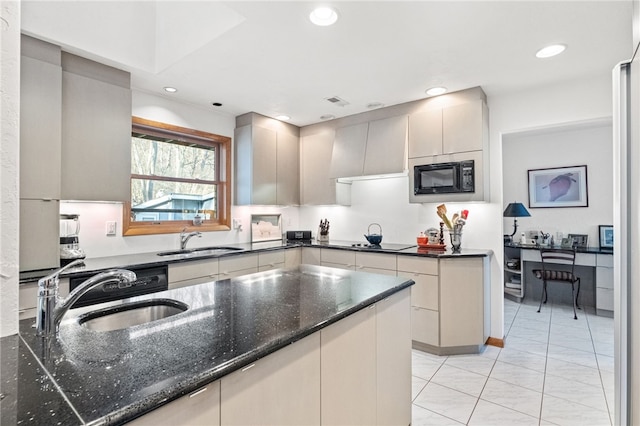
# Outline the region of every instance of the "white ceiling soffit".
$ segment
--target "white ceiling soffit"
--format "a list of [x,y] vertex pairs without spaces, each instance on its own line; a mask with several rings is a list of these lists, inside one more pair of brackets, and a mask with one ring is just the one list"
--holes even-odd
[[242,16],[220,2],[198,1],[66,1],[42,1],[22,0],[22,32],[61,45],[71,51],[85,54],[92,59],[107,60],[113,65],[118,64],[155,74],[159,73],[196,51],[245,20]]
[[[427,97],[425,90],[433,86],[446,86],[451,92],[481,85],[488,97],[579,81],[607,81],[615,64],[632,56],[631,0],[577,1],[571,0],[439,1],[329,1],[338,10],[339,20],[330,27],[315,27],[307,17],[318,1],[149,1],[22,1],[23,32],[61,46],[64,50],[131,72],[131,88],[235,116],[251,111],[274,117],[284,113],[291,117],[290,123],[300,126],[317,123],[324,114],[338,118],[371,110],[366,105],[381,103],[388,106]],[[565,43],[569,48],[557,57],[541,60],[534,57],[537,50],[551,43]],[[325,100],[335,95],[349,102],[340,107]],[[167,85],[180,89],[169,96],[161,89]],[[213,109],[211,102],[221,102],[224,106]]]

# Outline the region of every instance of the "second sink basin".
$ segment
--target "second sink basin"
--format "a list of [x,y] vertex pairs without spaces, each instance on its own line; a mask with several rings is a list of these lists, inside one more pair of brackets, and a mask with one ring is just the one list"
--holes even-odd
[[171,299],[153,299],[145,301],[138,302],[102,309],[85,314],[80,317],[79,322],[82,326],[94,331],[110,331],[124,329],[133,326],[143,324],[170,317],[188,310],[187,304]]
[[159,256],[184,255],[192,255],[190,256],[199,255],[203,256],[208,255],[218,255],[236,251],[240,251],[244,249],[236,247],[220,246],[215,246],[213,247],[207,247],[201,248],[187,249],[168,251],[160,252],[156,254]]

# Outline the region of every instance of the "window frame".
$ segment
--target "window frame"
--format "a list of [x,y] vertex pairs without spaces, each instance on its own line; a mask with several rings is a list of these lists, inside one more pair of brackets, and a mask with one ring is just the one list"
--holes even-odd
[[[191,220],[171,221],[131,221],[131,190],[129,194],[129,200],[123,204],[123,236],[148,235],[178,233],[185,228],[193,228],[199,231],[230,231],[231,199],[232,184],[231,179],[231,138],[229,137],[155,121],[133,116],[132,121],[132,137],[134,132],[144,133],[161,137],[170,137],[180,143],[189,145],[194,144],[218,148],[216,159],[218,170],[217,192],[218,202],[218,219],[203,220],[201,225],[195,226]],[[131,179],[141,176],[130,172],[130,183],[129,188],[131,189]]]

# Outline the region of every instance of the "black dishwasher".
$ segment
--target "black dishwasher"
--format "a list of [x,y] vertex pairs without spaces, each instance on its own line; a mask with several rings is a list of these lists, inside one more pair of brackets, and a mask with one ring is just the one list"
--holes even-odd
[[[136,273],[137,279],[133,282],[124,284],[116,282],[106,282],[102,285],[91,290],[81,297],[71,308],[77,308],[146,294],[168,290],[167,265],[142,268],[125,268]],[[69,290],[72,291],[86,280],[99,273],[99,271],[90,274],[82,275],[77,275],[71,278]]]

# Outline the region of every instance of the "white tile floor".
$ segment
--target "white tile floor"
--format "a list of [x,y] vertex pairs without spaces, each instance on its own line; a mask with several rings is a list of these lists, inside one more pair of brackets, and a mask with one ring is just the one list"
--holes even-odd
[[574,320],[571,306],[544,304],[541,313],[536,313],[538,306],[535,302],[519,304],[505,299],[505,348],[486,346],[482,354],[441,357],[413,350],[413,392],[412,425],[558,425],[602,426],[612,424],[614,391],[613,362],[613,319],[597,316],[590,312],[578,311],[578,320]]

